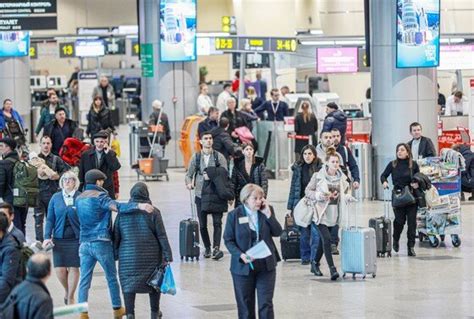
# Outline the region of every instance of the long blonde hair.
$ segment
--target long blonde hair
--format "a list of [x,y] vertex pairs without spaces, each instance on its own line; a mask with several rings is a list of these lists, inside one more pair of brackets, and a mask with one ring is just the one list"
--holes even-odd
[[[310,103],[306,101],[304,101],[301,105],[302,112],[303,116],[304,123],[306,123],[310,121],[312,114],[310,110]],[[302,107],[305,105],[307,105],[307,108]]]

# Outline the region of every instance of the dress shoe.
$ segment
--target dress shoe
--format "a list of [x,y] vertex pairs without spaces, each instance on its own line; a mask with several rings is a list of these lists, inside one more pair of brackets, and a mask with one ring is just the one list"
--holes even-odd
[[205,250],[204,254],[204,258],[211,258],[211,249],[210,247],[206,247]]
[[399,243],[398,241],[394,241],[393,244],[393,249],[397,254],[399,251]]
[[331,251],[332,255],[339,255],[339,251],[337,247],[337,245],[333,244],[331,246]]
[[303,265],[308,265],[312,262],[309,260],[302,260],[301,263]]
[[415,257],[416,257],[416,253],[415,252],[414,247],[408,247],[408,256]]
[[330,267],[331,280],[334,281],[336,281],[339,277],[340,276],[338,272],[337,271],[336,267],[332,266],[334,267]]
[[316,276],[323,276],[323,274],[320,269],[319,267],[319,263],[317,263],[314,261],[312,262],[311,263],[311,273],[312,273]]

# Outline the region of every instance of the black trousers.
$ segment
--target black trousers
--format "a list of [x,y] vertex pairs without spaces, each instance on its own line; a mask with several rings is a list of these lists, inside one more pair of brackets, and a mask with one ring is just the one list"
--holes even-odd
[[334,227],[331,227],[331,232],[330,230],[331,236],[331,244],[337,246],[338,246],[339,242],[339,225],[336,224]]
[[20,207],[14,206],[14,220],[13,222],[15,227],[19,229],[26,237],[26,221],[28,213],[28,207]]
[[212,247],[220,247],[221,240],[222,234],[222,223],[223,213],[212,213],[206,212],[201,210],[201,198],[195,196],[195,201],[196,205],[200,228],[201,237],[203,241],[205,248],[211,248],[211,243],[207,225],[208,215],[212,215],[213,223],[213,243]]
[[334,263],[332,255],[331,246],[331,232],[334,227],[329,227],[325,225],[319,223],[318,228],[318,229],[320,233],[320,244],[317,251],[316,258],[316,262],[319,263],[322,258],[323,252],[324,254],[329,267],[334,267]]
[[273,298],[275,286],[276,272],[275,270],[269,271],[266,270],[256,271],[251,270],[248,276],[232,274],[234,289],[238,310],[238,319],[256,319],[255,304],[255,300],[256,294],[258,299],[258,315],[259,319],[273,319],[274,317]]
[[398,242],[404,227],[406,222],[408,227],[407,234],[407,240],[408,238],[407,247],[414,247],[415,245],[416,229],[416,225],[417,205],[411,205],[406,207],[400,208],[394,208],[395,219],[393,226],[393,238],[394,242]]
[[[131,314],[135,315],[135,303],[136,293],[123,293],[124,297],[124,301],[127,315]],[[150,307],[151,312],[153,313],[157,313],[157,315],[159,311],[160,295],[162,295],[158,292],[154,291],[153,293],[149,293]]]
[[45,216],[47,215],[48,206],[53,194],[47,193],[42,193],[40,192],[39,196],[39,200],[38,207],[34,208],[35,229],[36,239],[37,241],[41,241],[41,243],[44,239],[44,233],[43,228]]

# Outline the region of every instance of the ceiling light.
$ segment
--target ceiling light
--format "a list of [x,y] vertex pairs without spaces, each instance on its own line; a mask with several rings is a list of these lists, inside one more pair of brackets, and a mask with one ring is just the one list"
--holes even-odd
[[223,32],[199,32],[195,35],[198,37],[223,37],[231,35],[229,34],[231,33]]
[[319,29],[312,29],[311,31],[310,29],[310,34],[313,35],[321,35],[325,34],[323,32],[323,30]]
[[304,45],[324,46],[336,45],[334,41],[301,41],[301,44]]

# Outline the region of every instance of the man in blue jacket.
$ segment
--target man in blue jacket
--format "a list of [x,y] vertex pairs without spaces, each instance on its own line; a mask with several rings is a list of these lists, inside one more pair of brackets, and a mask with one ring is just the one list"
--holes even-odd
[[339,108],[337,104],[333,102],[327,104],[326,111],[327,115],[324,121],[322,131],[325,132],[330,132],[333,128],[337,128],[341,135],[341,144],[344,145],[346,140],[345,138],[347,126],[347,117],[345,113],[341,110]]
[[8,233],[9,222],[7,216],[4,214],[0,214],[0,304],[4,302],[9,294],[16,284],[19,269],[20,255],[20,250],[18,249],[18,245],[12,235]]
[[284,121],[284,116],[289,116],[289,107],[287,103],[283,101],[280,101],[280,93],[278,89],[275,88],[270,91],[271,96],[271,100],[266,101],[259,106],[254,110],[256,114],[262,113],[266,111],[267,115],[266,121]]
[[[111,237],[112,231],[112,218],[111,211],[117,211],[120,213],[131,212],[135,209],[144,210],[151,214],[154,210],[153,205],[142,203],[131,203],[121,204],[111,199],[108,192],[102,187],[107,177],[104,173],[96,169],[91,169],[85,175],[85,187],[84,191],[76,200],[76,207],[80,223],[80,246],[79,250],[80,260],[80,278],[78,303],[88,302],[88,295],[95,265],[98,262],[104,270],[110,293],[114,315],[114,318],[122,318],[125,314],[125,310],[122,306]],[[81,319],[89,319],[88,313],[81,313]]]

